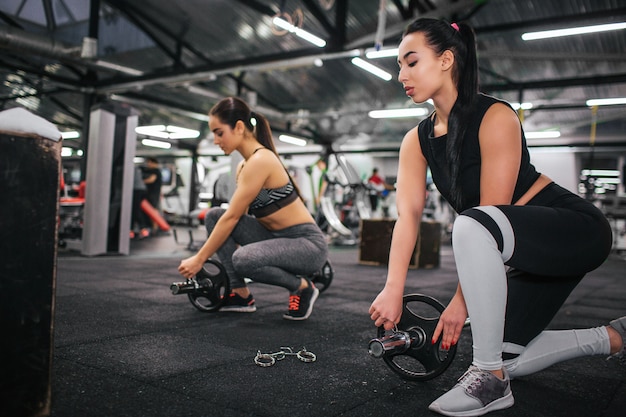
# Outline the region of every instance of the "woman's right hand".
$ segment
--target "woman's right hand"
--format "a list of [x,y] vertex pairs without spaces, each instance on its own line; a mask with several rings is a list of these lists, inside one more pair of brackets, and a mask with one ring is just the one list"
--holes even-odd
[[402,314],[403,300],[403,290],[395,291],[387,287],[385,287],[378,295],[372,303],[369,310],[370,317],[374,322],[377,327],[383,326],[387,330],[393,329],[395,325],[399,322]]
[[204,260],[200,259],[198,255],[194,255],[181,261],[180,266],[179,264],[178,270],[181,275],[187,279],[193,278],[202,268],[204,264]]

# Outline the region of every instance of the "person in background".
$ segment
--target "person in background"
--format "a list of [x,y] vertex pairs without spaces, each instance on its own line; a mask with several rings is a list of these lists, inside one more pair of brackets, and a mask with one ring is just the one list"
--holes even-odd
[[368,178],[367,182],[370,187],[369,197],[371,206],[372,212],[376,212],[381,197],[386,197],[389,191],[394,189],[394,187],[386,182],[379,174],[378,168],[373,168],[371,176]]
[[214,141],[227,155],[237,151],[243,158],[236,170],[236,187],[227,209],[216,207],[208,211],[204,221],[209,237],[196,254],[181,261],[178,270],[183,277],[190,278],[196,275],[210,257],[217,254],[228,275],[232,291],[221,311],[252,312],[256,310],[255,301],[244,279],[249,278],[255,281],[285,288],[289,293],[289,304],[283,318],[289,320],[307,320],[320,291],[307,276],[319,271],[327,260],[328,250],[326,240],[300,196],[295,183],[282,163],[275,149],[269,124],[265,117],[252,111],[244,101],[234,96],[219,101],[209,112],[209,126],[214,135]]
[[[313,166],[310,167],[310,174],[312,187],[312,191],[314,198],[315,222],[325,234],[329,226],[329,225],[323,213],[321,205],[322,198],[324,195],[328,186],[327,169],[328,171],[327,157],[320,157]],[[314,177],[315,175],[317,178],[317,186],[315,186]]]
[[[162,177],[161,169],[158,160],[153,157],[146,158],[146,165],[143,169],[143,180],[147,189],[147,200],[156,210],[161,211],[161,199]],[[152,233],[158,233],[158,225],[154,222],[152,222]]]
[[139,166],[135,166],[134,172],[133,193],[131,220],[131,224],[130,239],[138,238],[141,239],[148,237],[150,234],[150,220],[141,208],[141,201],[147,198],[147,187],[143,180],[143,175]]
[[417,104],[433,99],[435,111],[406,134],[401,145],[397,181],[398,218],[393,232],[386,283],[371,305],[369,313],[375,325],[390,329],[400,321],[408,265],[418,236],[420,222],[425,203],[427,165],[438,189],[459,215],[453,224],[452,243],[459,281],[456,292],[439,318],[431,343],[439,343],[444,350],[457,343],[467,317],[471,320],[473,362],[453,388],[430,404],[430,410],[449,416],[475,416],[513,406],[514,400],[509,380],[539,371],[561,361],[589,355],[609,355],[613,358],[625,358],[626,316],[596,328],[569,330],[545,330],[581,278],[604,262],[612,247],[612,232],[606,218],[593,204],[554,183],[531,164],[522,126],[516,113],[508,103],[478,92],[478,74],[474,32],[468,24],[421,18],[408,25],[399,47],[399,79],[407,95]]

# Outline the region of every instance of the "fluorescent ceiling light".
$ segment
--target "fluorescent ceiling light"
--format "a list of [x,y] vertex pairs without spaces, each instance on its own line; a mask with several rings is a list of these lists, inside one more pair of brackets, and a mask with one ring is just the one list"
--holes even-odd
[[326,41],[302,29],[295,26],[283,19],[278,17],[273,17],[273,24],[274,24],[282,29],[286,30],[307,41],[313,44],[318,47],[322,48],[326,46]]
[[75,131],[68,131],[66,132],[62,132],[62,138],[65,139],[75,139],[80,137],[80,136],[79,132]]
[[541,139],[554,138],[558,138],[561,136],[560,131],[537,131],[535,132],[525,132],[525,137],[528,139]]
[[95,63],[99,66],[107,68],[115,71],[120,72],[131,75],[139,76],[144,74],[142,71],[132,68],[108,62],[107,61],[97,60]]
[[585,169],[580,172],[584,175],[589,176],[602,176],[619,177],[619,171],[617,170],[593,170]]
[[392,78],[391,74],[388,73],[382,69],[360,58],[356,57],[350,61],[355,65],[360,68],[365,70],[378,77],[386,81],[390,81]]
[[166,128],[166,131],[169,132],[169,138],[172,139],[195,138],[199,137],[200,133],[198,130],[184,128],[172,125],[168,125]]
[[403,118],[425,116],[428,112],[428,110],[424,108],[408,108],[404,109],[375,110],[369,112],[368,116],[372,118]]
[[141,143],[145,146],[154,147],[164,149],[170,149],[172,145],[168,142],[159,141],[150,139],[143,139]]
[[592,106],[611,105],[621,105],[626,104],[626,97],[621,97],[623,98],[618,98],[596,99],[591,99],[586,101],[586,105],[592,107]]
[[372,50],[366,51],[366,54],[365,54],[368,59],[374,59],[390,57],[397,57],[398,55],[398,48],[389,48],[391,49]]
[[165,130],[165,125],[151,125],[149,126],[139,126],[135,128],[136,133],[154,137],[167,138],[170,136]]
[[306,146],[307,142],[305,139],[283,134],[282,134],[280,135],[279,136],[279,140],[283,142],[299,146]]
[[595,183],[600,184],[620,184],[621,182],[619,178],[597,178],[595,181]]
[[67,157],[72,156],[73,152],[73,149],[69,147],[62,147],[61,154],[62,157]]
[[521,109],[526,110],[531,109],[533,106],[533,104],[529,102],[518,103],[516,102],[514,103],[510,103],[513,108],[513,109],[517,110],[521,108]]
[[184,128],[172,125],[164,126],[166,125],[152,125],[148,126],[139,126],[135,128],[136,133],[165,139],[175,139],[196,138],[200,136],[200,132],[196,130]]
[[607,31],[626,29],[626,22],[622,22],[620,23],[606,24],[590,26],[563,29],[532,32],[525,33],[521,36],[524,41],[550,38],[584,34]]

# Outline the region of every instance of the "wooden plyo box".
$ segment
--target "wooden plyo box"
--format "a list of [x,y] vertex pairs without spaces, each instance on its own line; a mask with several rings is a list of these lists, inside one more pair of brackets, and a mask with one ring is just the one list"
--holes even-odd
[[[391,219],[370,220],[361,220],[359,255],[359,263],[368,265],[377,265],[388,264],[392,232],[395,225],[395,220]],[[440,261],[441,224],[436,222],[422,222],[418,239],[410,261],[409,268],[428,268],[439,267]]]

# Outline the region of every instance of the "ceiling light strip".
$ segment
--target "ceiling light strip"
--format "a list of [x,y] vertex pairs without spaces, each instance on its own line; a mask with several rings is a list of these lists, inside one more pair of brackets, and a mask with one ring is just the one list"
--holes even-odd
[[595,99],[591,99],[586,101],[586,105],[590,107],[596,106],[609,105],[622,105],[626,104],[626,97],[620,97],[622,98],[617,98]]
[[616,23],[579,27],[544,31],[523,33],[521,37],[525,41],[559,37],[568,36],[592,33],[609,31],[626,29],[626,22],[622,22]]
[[428,110],[424,108],[408,108],[404,109],[397,109],[377,110],[373,110],[368,113],[368,116],[372,118],[404,118],[425,116],[428,112]]
[[307,140],[289,135],[282,134],[280,135],[279,136],[279,140],[283,142],[299,146],[306,146],[307,144]]
[[275,25],[294,34],[299,37],[316,46],[322,48],[326,46],[326,41],[306,31],[291,24],[285,20],[278,17],[274,17],[272,21]]
[[365,54],[368,59],[375,59],[391,57],[397,57],[398,55],[398,48],[387,48],[389,49],[372,50],[368,50]]
[[62,139],[75,139],[80,137],[80,133],[77,131],[65,131],[67,132],[62,132]]
[[390,81],[392,78],[391,74],[376,66],[358,57],[354,57],[351,61],[354,65],[386,81]]
[[159,141],[150,139],[144,139],[140,142],[145,146],[154,147],[162,149],[170,149],[172,145],[168,142]]
[[542,139],[555,138],[559,138],[561,135],[560,131],[538,131],[532,132],[525,132],[524,134],[527,140],[528,139]]
[[189,129],[171,125],[166,126],[164,125],[151,125],[149,126],[139,126],[135,128],[136,133],[148,136],[156,137],[164,139],[190,139],[199,137],[200,133],[198,130]]

